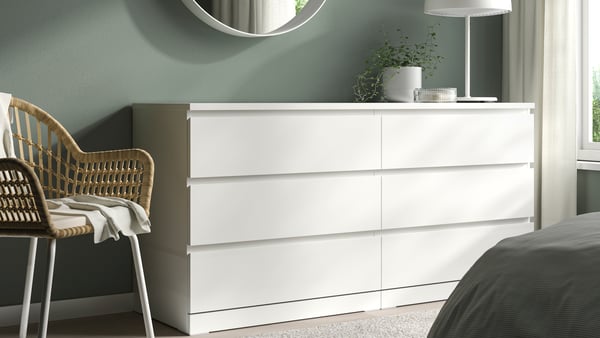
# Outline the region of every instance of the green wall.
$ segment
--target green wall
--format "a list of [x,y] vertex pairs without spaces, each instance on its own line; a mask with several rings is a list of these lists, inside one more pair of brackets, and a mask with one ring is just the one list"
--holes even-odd
[[578,170],[577,177],[577,214],[600,211],[600,172],[596,171]]
[[[3,17],[0,21],[0,90],[26,99],[49,111],[71,131],[84,150],[114,149],[131,146],[131,104],[135,102],[224,102],[245,101],[352,102],[352,84],[370,50],[377,47],[382,38],[381,27],[391,32],[398,28],[415,38],[424,37],[429,24],[441,23],[438,31],[440,50],[445,59],[434,77],[424,80],[424,87],[457,87],[462,94],[464,65],[464,22],[460,19],[427,16],[423,14],[423,0],[328,0],[319,14],[310,22],[298,30],[279,37],[252,39],[234,37],[215,31],[196,18],[178,0],[114,0],[94,1],[72,0],[3,0],[0,6]],[[128,242],[124,240],[93,245],[91,237],[62,240],[58,245],[54,293],[55,300],[128,292],[132,290],[131,266]],[[501,92],[501,17],[475,18],[472,24],[472,96],[499,96]],[[0,306],[20,303],[26,261],[27,239],[0,239]],[[33,298],[39,299],[39,281]],[[38,256],[45,256],[42,243]]]

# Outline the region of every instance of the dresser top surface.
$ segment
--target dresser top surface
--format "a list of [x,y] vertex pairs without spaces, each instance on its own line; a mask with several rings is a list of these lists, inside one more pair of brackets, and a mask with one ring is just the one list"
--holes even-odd
[[375,110],[379,111],[394,110],[427,110],[438,109],[451,110],[455,109],[460,110],[485,110],[526,109],[534,109],[534,103],[500,102],[502,103],[386,103],[382,102],[372,103],[338,103],[328,102],[318,103],[314,102],[308,103],[260,103],[192,103],[164,104],[158,103],[150,105],[165,105],[178,106],[190,111],[217,111],[274,110]]

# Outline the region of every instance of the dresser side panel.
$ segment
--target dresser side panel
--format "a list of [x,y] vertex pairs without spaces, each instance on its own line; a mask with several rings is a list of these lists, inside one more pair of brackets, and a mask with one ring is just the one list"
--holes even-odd
[[141,251],[143,259],[150,306],[152,310],[153,317],[185,332],[189,330],[189,259],[186,250],[189,239],[189,190],[186,186],[188,155],[186,105],[133,105],[133,146],[149,152],[155,161],[155,174],[150,215],[152,233],[140,236]]
[[185,255],[186,246],[189,242],[189,190],[187,186],[188,171],[186,166],[189,162],[188,129],[185,105],[133,105],[133,146],[147,150],[153,158],[155,165],[155,175],[150,212],[150,216],[152,233],[142,237],[145,245],[151,245],[165,250],[169,250]]

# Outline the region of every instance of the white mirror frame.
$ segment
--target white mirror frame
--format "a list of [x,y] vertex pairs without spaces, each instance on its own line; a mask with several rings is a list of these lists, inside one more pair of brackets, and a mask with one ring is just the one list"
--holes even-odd
[[264,37],[280,35],[295,30],[310,20],[322,7],[326,0],[309,0],[300,13],[287,23],[275,30],[267,33],[251,33],[235,29],[223,23],[216,19],[203,8],[194,0],[182,0],[186,7],[195,15],[213,28],[231,35],[243,37]]

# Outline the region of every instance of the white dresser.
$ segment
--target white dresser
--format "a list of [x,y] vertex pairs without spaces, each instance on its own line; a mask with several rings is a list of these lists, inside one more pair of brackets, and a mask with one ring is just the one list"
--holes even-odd
[[155,159],[156,173],[151,212],[152,234],[141,238],[151,307],[155,318],[190,334],[327,315],[384,308],[446,299],[468,268],[487,249],[503,238],[533,231],[533,105],[521,103],[454,104],[356,103],[282,103],[224,104],[134,104],[133,123],[133,145],[148,150]]

